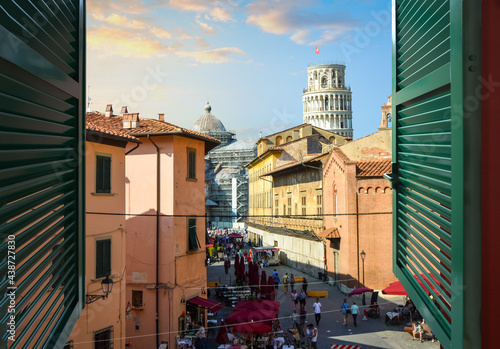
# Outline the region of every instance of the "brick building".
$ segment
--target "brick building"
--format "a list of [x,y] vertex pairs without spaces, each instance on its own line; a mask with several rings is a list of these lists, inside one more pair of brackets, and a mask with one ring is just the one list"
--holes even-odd
[[[389,181],[382,176],[390,172],[391,160],[392,135],[388,123],[387,102],[382,108],[382,121],[378,132],[367,136],[332,150],[323,170],[324,220],[325,230],[317,235],[326,239],[326,265],[329,276],[340,283],[352,288],[363,285],[376,289],[384,288],[396,279],[392,271],[392,193]],[[360,254],[363,250],[366,254],[364,264]]]

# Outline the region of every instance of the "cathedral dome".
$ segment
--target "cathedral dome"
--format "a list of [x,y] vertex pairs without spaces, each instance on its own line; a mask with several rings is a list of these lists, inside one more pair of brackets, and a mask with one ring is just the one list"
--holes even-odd
[[192,130],[202,133],[209,134],[207,133],[222,132],[226,132],[226,129],[221,121],[213,115],[211,113],[211,107],[207,101],[207,104],[204,108],[206,112],[201,116],[197,120],[192,127]]

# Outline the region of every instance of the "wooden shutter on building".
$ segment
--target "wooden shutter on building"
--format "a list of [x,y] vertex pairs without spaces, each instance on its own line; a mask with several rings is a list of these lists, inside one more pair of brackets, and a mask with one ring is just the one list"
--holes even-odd
[[96,157],[96,193],[111,193],[111,157],[98,155]]
[[102,240],[96,240],[96,278],[100,278],[112,275],[111,274],[111,239],[106,239]]
[[[394,240],[393,249],[394,271],[444,348],[477,347],[479,341],[480,281],[479,253],[480,249],[480,222],[479,207],[480,101],[474,90],[479,86],[480,42],[478,20],[480,1],[454,1],[395,0],[393,10],[393,162],[392,177],[394,193]],[[420,286],[417,278],[426,288]]]
[[196,219],[188,219],[188,238],[189,250],[196,250],[200,248],[201,247],[196,231]]
[[[85,0],[52,0],[36,1],[2,0],[0,7],[0,218],[0,276],[0,323],[6,326],[11,314],[15,315],[15,342],[8,341],[9,332],[2,331],[0,340],[11,348],[62,348],[66,341],[85,303],[84,272],[84,187],[85,139],[84,135],[85,87]],[[15,313],[7,312],[12,291],[15,286]],[[15,252],[15,261],[8,258],[8,252]],[[12,278],[6,278],[9,270],[16,270]]]

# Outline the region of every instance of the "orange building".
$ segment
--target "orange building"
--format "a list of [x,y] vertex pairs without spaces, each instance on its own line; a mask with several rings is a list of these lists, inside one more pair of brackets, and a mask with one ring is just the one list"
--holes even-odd
[[127,238],[126,251],[127,308],[130,312],[126,321],[126,336],[134,348],[157,348],[161,342],[168,342],[169,347],[176,347],[176,337],[185,326],[183,312],[188,311],[193,322],[206,322],[206,309],[213,305],[206,300],[205,235],[204,155],[221,142],[212,137],[164,122],[162,113],[158,119],[140,119],[138,113],[127,113],[126,107],[122,115],[114,115],[110,105],[106,114],[93,113],[87,117],[136,137],[143,143],[127,147],[126,166],[126,211],[128,215],[126,223]]
[[[100,126],[88,119],[86,126],[86,199],[86,283],[87,303],[75,325],[68,340],[68,345],[80,343],[81,347],[93,347],[92,343],[97,341],[102,344],[121,348],[125,348],[125,312],[126,308],[125,297],[125,247],[126,243],[125,220],[125,148],[127,144],[139,145],[138,139],[123,132]],[[112,291],[105,300],[97,297],[103,295],[101,283],[108,275],[113,281]]]
[[[326,262],[328,275],[336,281],[350,288],[365,285],[370,288],[381,289],[387,286],[396,279],[392,271],[392,192],[389,181],[383,178],[383,174],[391,172],[391,159],[392,133],[388,123],[389,115],[386,108],[390,101],[382,107],[382,121],[378,132],[351,142],[332,150],[323,170],[324,214],[325,231],[317,234],[326,239]],[[365,253],[363,262],[361,252]]]

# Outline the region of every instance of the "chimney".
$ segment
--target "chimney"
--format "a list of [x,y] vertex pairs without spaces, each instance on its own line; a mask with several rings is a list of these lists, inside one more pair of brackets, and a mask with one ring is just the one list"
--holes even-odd
[[120,115],[124,116],[123,115],[128,113],[128,110],[127,106],[122,106]]
[[108,117],[112,117],[113,115],[113,111],[112,104],[108,104],[106,108],[105,116]]
[[160,121],[164,122],[165,120],[164,119],[164,115],[166,114],[162,113],[160,113],[158,114],[159,118],[159,122]]
[[124,113],[123,116],[122,123],[123,121],[123,129],[132,129],[136,128],[139,122],[139,113]]

